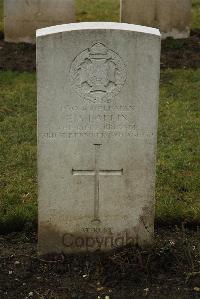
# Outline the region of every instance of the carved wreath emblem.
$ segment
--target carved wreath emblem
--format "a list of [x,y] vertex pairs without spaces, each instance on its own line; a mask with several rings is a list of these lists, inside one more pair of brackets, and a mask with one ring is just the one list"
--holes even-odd
[[83,51],[76,57],[72,63],[70,71],[71,84],[74,90],[82,97],[86,100],[90,101],[94,103],[97,102],[104,101],[109,103],[112,97],[113,97],[119,93],[125,82],[126,78],[126,69],[122,59],[118,54],[111,50],[101,43],[96,43],[90,48]]

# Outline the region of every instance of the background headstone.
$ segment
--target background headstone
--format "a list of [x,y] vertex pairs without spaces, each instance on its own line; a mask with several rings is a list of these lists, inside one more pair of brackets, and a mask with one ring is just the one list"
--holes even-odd
[[141,245],[152,243],[154,224],[154,201],[155,163],[157,132],[157,119],[159,84],[160,56],[160,34],[157,29],[118,23],[81,23],[58,26],[37,31],[37,67],[38,89],[38,169],[39,199],[39,252],[43,254],[50,252],[75,252],[98,249],[107,250],[117,246],[123,246],[130,242]]
[[121,22],[136,24],[158,28],[162,34],[162,38],[172,37],[175,38],[185,38],[189,37],[190,31],[191,7],[191,0],[121,0]]
[[36,29],[42,28],[59,24],[75,22],[75,11],[74,0],[4,0],[4,27],[5,41],[18,43],[19,42],[35,43]]

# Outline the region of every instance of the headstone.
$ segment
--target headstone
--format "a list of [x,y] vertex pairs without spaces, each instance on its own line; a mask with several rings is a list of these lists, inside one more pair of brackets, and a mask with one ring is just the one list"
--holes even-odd
[[158,28],[162,34],[162,38],[172,37],[175,38],[185,38],[189,37],[190,33],[191,6],[191,0],[121,0],[121,22],[136,24]]
[[97,249],[106,250],[132,243],[143,246],[152,242],[154,226],[154,196],[156,141],[157,137],[157,119],[159,84],[160,54],[160,34],[157,29],[118,23],[82,23],[57,26],[43,29],[37,31],[37,67],[38,89],[38,173],[39,195],[39,250],[40,254],[55,252],[71,253]]
[[21,42],[31,43],[35,43],[36,29],[42,28],[59,24],[75,22],[75,13],[74,0],[4,0],[4,29],[5,41],[18,43]]

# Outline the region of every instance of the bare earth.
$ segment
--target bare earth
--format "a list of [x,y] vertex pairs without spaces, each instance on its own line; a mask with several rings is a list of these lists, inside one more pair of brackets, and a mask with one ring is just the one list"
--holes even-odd
[[[161,68],[200,68],[200,30],[196,30],[191,33],[191,37],[189,39],[185,39],[177,40],[169,39],[162,41]],[[35,46],[28,44],[21,44],[5,43],[3,40],[3,34],[1,34],[0,39],[0,69],[5,70],[28,71],[35,71],[36,66],[35,63]]]
[[121,299],[134,298],[188,298],[200,298],[200,233],[195,228],[185,231],[176,227],[172,229],[166,228],[157,229],[155,243],[151,248],[143,249],[132,247],[128,247],[104,254],[98,252],[91,254],[76,256],[55,255],[39,258],[37,256],[37,238],[35,233],[14,233],[4,236],[0,236],[0,298],[21,298],[77,298],[90,299],[104,298],[108,299],[117,298]]

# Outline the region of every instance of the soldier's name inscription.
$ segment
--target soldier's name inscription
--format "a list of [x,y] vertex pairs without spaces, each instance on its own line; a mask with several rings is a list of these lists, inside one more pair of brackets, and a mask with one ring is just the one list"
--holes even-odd
[[70,130],[74,129],[80,131],[84,131],[102,129],[106,130],[121,129],[135,129],[134,113],[135,107],[131,106],[103,105],[104,106],[99,105],[97,106],[93,105],[73,106],[68,105],[60,108],[60,115],[62,116],[63,124],[65,124],[65,129]]
[[42,138],[49,139],[63,138],[66,139],[90,137],[100,138],[133,137],[148,136],[152,136],[153,134],[151,131],[138,128],[136,121],[136,110],[134,105],[97,105],[89,104],[87,105],[65,105],[56,108],[59,109],[60,120],[57,127],[48,128],[46,132],[41,133]]

